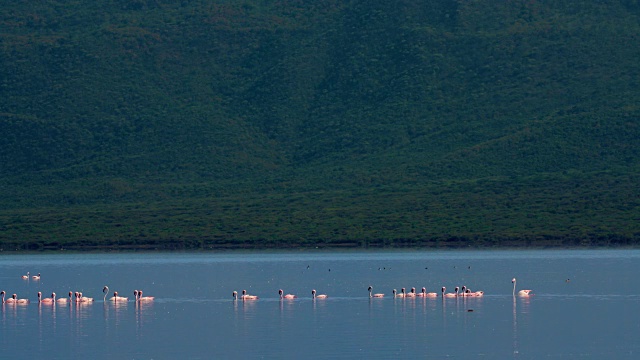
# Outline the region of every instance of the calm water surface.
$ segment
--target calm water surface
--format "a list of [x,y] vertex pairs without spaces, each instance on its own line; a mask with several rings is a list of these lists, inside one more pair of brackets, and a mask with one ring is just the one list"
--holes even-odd
[[[483,358],[492,359],[589,358],[634,359],[640,357],[640,289],[636,276],[640,271],[640,250],[420,251],[394,252],[253,252],[0,255],[0,289],[31,301],[28,306],[2,304],[0,310],[0,346],[3,358],[87,358],[160,359],[179,358],[200,359],[223,358],[389,358],[406,355],[421,358]],[[391,290],[406,287],[439,292],[443,285],[450,291],[461,285],[486,292],[483,298],[393,299]],[[70,291],[80,291],[96,300],[91,305],[38,305],[36,293],[65,295]],[[133,300],[133,289],[144,289],[144,296],[156,296],[155,302],[144,304],[103,302],[103,285]],[[532,289],[536,295],[529,298],[513,298],[511,278],[516,277],[518,288]],[[232,301],[232,292],[244,290],[261,298],[255,302]],[[381,299],[369,299],[367,286],[387,295]],[[277,289],[297,295],[297,299],[280,301]],[[324,300],[311,300],[311,289],[330,296]],[[43,275],[39,281],[20,279],[27,272]]]

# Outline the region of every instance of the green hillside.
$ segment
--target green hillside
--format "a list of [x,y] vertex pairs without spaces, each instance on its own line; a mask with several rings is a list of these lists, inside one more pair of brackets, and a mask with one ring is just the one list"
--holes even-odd
[[165,248],[315,246],[507,246],[630,245],[640,240],[640,145],[640,1],[583,2],[563,0],[486,1],[279,0],[210,1],[120,0],[105,1],[10,2],[0,7],[0,247],[5,249],[124,247]]

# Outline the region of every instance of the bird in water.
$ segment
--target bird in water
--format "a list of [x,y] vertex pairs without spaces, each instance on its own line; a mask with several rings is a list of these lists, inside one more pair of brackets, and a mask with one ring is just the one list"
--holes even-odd
[[242,295],[241,297],[243,301],[246,300],[257,300],[259,299],[258,296],[252,295],[247,294],[247,291],[245,290],[242,291]]
[[312,293],[312,298],[315,299],[326,299],[328,296],[325,294],[316,294],[316,290],[314,288],[311,293]]
[[383,298],[384,296],[384,294],[382,293],[372,293],[374,287],[370,286],[368,288],[369,293],[369,297],[372,298]]
[[54,304],[55,302],[55,293],[53,293],[51,298],[42,298],[42,293],[40,292],[37,293],[38,301],[39,303],[48,304]]
[[281,289],[279,289],[278,294],[279,292],[280,299],[293,299],[297,298],[297,296],[292,294],[284,294],[284,291]]
[[[519,290],[517,293],[518,296],[523,297],[527,297],[533,295],[532,293],[531,295],[532,290],[526,289],[522,290]],[[513,287],[513,296],[516,296],[516,278],[514,278],[512,279]]]
[[136,301],[143,302],[147,302],[154,301],[155,297],[143,296],[143,291],[141,290],[134,290],[134,296],[136,300]]

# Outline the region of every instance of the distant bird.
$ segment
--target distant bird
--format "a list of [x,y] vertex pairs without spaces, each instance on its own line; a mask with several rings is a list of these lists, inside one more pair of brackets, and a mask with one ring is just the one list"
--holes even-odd
[[467,288],[465,295],[463,296],[470,297],[480,297],[484,296],[484,291],[472,291],[468,289]]
[[312,293],[312,298],[315,299],[326,299],[328,296],[325,294],[316,294],[316,290],[314,288],[311,293]]
[[435,292],[426,292],[426,287],[425,289],[423,286],[422,291],[425,295],[423,296],[428,297],[434,298],[432,297],[436,297],[439,295]]
[[[155,300],[155,297],[143,296],[143,291],[141,290],[134,290],[134,296],[135,296],[137,301],[142,302],[150,302]],[[136,293],[137,291],[137,295]]]
[[57,298],[56,300],[56,294],[54,291],[52,294],[52,297],[56,303],[61,304],[67,304],[71,299],[71,292],[69,292],[69,299],[62,297],[64,298]]
[[401,293],[398,293],[396,289],[394,289],[393,288],[392,293],[394,297],[395,298],[404,298],[405,296],[403,289],[405,288],[401,289]]
[[13,294],[12,296],[12,300],[13,298],[15,304],[21,304],[19,305],[29,304],[30,301],[27,299],[18,299],[16,294]]
[[456,292],[452,293],[445,293],[446,289],[446,287],[442,287],[442,292],[444,297],[449,297],[449,298],[453,297],[457,297],[458,295],[459,289],[460,288],[456,286],[454,290]]
[[15,300],[12,298],[9,299],[5,301],[5,297],[6,293],[4,290],[0,292],[0,294],[2,298],[2,303],[15,303]]
[[[415,286],[410,292],[405,294],[405,297],[409,297],[412,298],[416,296],[415,290]],[[405,293],[405,288],[402,288],[401,292]]]
[[244,290],[242,292],[242,300],[257,300],[259,299],[258,296],[252,295],[247,294],[247,292],[248,291]]
[[385,294],[381,293],[372,294],[373,287],[371,286],[369,286],[368,289],[369,293],[369,297],[372,298],[382,298],[385,296],[383,295]]
[[461,289],[461,293],[458,295],[465,297],[481,297],[485,294],[484,293],[483,291],[472,291],[468,288],[465,286],[464,285]]
[[94,299],[93,298],[85,297],[83,296],[82,292],[76,292],[75,295],[77,304],[78,303],[90,303],[94,301]]
[[21,278],[24,280],[28,280],[30,275],[30,274],[28,271],[26,275],[22,275]]
[[[521,290],[519,291],[518,291],[517,295],[522,297],[527,297],[531,295],[532,290]],[[516,278],[514,278],[512,279],[513,287],[513,296],[515,296],[516,294]]]
[[109,299],[110,301],[119,302],[124,302],[128,301],[128,299],[127,297],[123,297],[119,296],[117,291],[116,290],[113,294],[113,296]]
[[40,280],[41,276],[41,275],[39,272],[38,275],[36,275],[32,276],[32,279],[35,280]]
[[105,285],[102,290],[104,294],[103,301],[106,301],[106,297],[109,291],[109,287]]
[[48,304],[54,304],[55,302],[54,297],[56,296],[53,293],[51,298],[42,298],[42,293],[40,292],[37,293],[38,301],[39,303]]
[[279,292],[280,299],[293,299],[297,298],[297,296],[292,294],[287,294],[285,295],[283,290],[281,289],[279,289],[278,294]]

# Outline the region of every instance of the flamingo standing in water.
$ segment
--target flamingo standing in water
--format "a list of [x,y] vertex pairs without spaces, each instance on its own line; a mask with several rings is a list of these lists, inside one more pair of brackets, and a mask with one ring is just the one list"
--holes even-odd
[[258,296],[252,295],[247,294],[247,292],[248,291],[244,290],[242,292],[242,300],[257,300],[259,299]]
[[[517,295],[522,297],[527,297],[534,294],[531,294],[532,290],[528,290],[522,290],[518,291]],[[515,296],[516,294],[516,278],[514,278],[512,279],[513,287],[513,296]]]
[[52,293],[52,297],[50,298],[42,298],[42,293],[40,292],[37,293],[38,301],[39,303],[48,304],[54,304],[55,302],[55,293]]
[[372,298],[382,298],[385,296],[383,295],[385,294],[381,293],[372,294],[373,287],[371,286],[369,286],[368,289],[369,293],[369,297]]
[[312,293],[312,298],[315,299],[326,299],[328,296],[325,294],[316,294],[316,290],[314,288],[311,293]]
[[[154,301],[155,297],[143,296],[143,291],[141,290],[137,290],[137,294],[136,298],[138,302],[147,302]],[[134,290],[134,296],[135,294],[136,290],[135,292]]]
[[30,275],[30,274],[28,271],[26,275],[22,275],[21,278],[24,280],[28,280]]
[[280,299],[293,299],[297,298],[297,296],[292,294],[287,294],[285,295],[283,290],[281,289],[279,289],[278,294],[279,292]]

